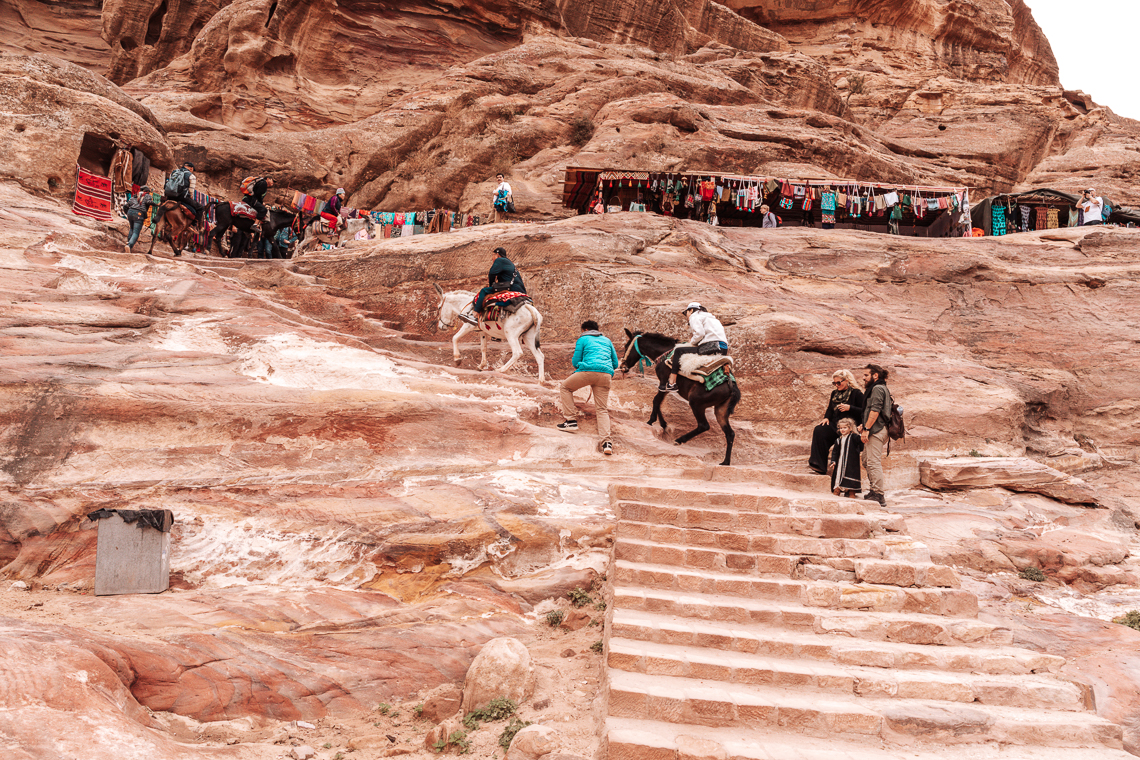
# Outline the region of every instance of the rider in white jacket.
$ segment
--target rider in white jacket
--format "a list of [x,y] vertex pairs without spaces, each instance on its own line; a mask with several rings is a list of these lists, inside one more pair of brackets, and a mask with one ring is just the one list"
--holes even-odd
[[681,355],[696,353],[707,355],[727,355],[728,349],[727,339],[723,325],[698,302],[692,302],[685,307],[684,313],[688,319],[693,332],[688,346],[680,346],[674,350],[670,377],[667,385],[658,389],[660,392],[677,391],[676,379],[679,372]]

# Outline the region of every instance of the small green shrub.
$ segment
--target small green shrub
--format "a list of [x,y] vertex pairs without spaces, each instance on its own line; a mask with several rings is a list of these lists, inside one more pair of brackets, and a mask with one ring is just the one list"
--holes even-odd
[[478,729],[480,722],[495,722],[507,719],[516,713],[518,705],[512,700],[505,697],[495,697],[485,707],[470,712],[463,718],[463,722],[466,727],[473,731]]
[[599,640],[590,646],[591,651],[599,654],[603,652],[604,645],[602,640]]
[[570,142],[575,145],[580,146],[584,145],[589,142],[593,135],[595,130],[595,126],[591,120],[584,116],[578,116],[571,121],[570,126]]
[[1019,577],[1022,579],[1037,582],[1042,582],[1046,580],[1046,577],[1042,570],[1036,567],[1025,567],[1019,573]]
[[507,725],[500,734],[498,742],[505,752],[509,747],[514,738],[520,730],[530,725],[530,722],[523,721],[516,717],[512,717]]
[[463,731],[454,731],[448,738],[448,744],[455,746],[458,750],[458,754],[468,754],[470,751],[470,744],[467,738],[467,733]]
[[564,619],[565,613],[561,610],[554,610],[547,613],[545,617],[547,624],[552,628],[560,625]]
[[412,710],[416,718],[421,718],[424,706],[422,702],[412,708]]
[[1113,619],[1114,623],[1120,624],[1134,629],[1140,631],[1140,610],[1132,610],[1124,615]]
[[972,449],[969,453],[970,458],[971,457],[982,457],[983,455],[975,449]]
[[604,599],[600,599],[594,606],[596,610],[605,611],[607,607],[606,601]]
[[387,703],[382,703],[377,706],[376,710],[383,715],[388,715],[392,707]]
[[592,597],[584,590],[579,587],[569,591],[567,595],[572,605],[576,608],[580,608],[592,602]]
[[325,749],[329,749],[333,746],[331,742],[325,742],[321,747]]

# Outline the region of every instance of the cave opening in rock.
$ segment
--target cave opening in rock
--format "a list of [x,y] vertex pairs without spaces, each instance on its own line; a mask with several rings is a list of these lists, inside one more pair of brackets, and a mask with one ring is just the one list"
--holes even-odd
[[80,166],[86,170],[105,177],[109,175],[111,163],[116,149],[116,145],[113,139],[107,136],[89,132],[84,134],[77,161]]
[[163,22],[167,11],[167,0],[163,0],[151,15],[148,24],[145,40],[146,45],[151,46],[157,43],[161,36]]
[[269,27],[275,13],[278,4],[277,0],[274,0],[271,4],[269,9],[268,16],[265,23],[265,27]]

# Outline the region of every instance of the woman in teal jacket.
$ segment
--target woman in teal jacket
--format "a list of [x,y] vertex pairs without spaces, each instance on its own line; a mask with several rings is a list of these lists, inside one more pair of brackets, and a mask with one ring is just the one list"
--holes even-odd
[[560,398],[565,421],[557,426],[561,431],[574,432],[578,430],[577,411],[573,396],[574,391],[590,385],[595,404],[598,423],[598,433],[602,440],[602,453],[611,456],[613,452],[608,405],[608,399],[613,375],[620,362],[613,343],[601,333],[596,321],[588,320],[581,325],[582,333],[576,344],[571,363],[575,371],[560,384]]

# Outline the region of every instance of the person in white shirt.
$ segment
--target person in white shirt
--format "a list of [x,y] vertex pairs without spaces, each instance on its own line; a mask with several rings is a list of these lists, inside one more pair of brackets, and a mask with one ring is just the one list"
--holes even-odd
[[1078,205],[1084,214],[1083,221],[1083,225],[1099,225],[1104,223],[1103,214],[1103,198],[1095,195],[1095,190],[1091,188],[1083,191],[1082,198]]
[[698,302],[692,302],[686,306],[683,312],[688,319],[693,332],[688,345],[679,347],[674,350],[671,366],[671,372],[667,385],[658,389],[663,393],[677,390],[676,381],[682,355],[694,353],[705,355],[727,355],[728,351],[727,339],[723,325]]
[[493,206],[496,213],[496,220],[499,213],[514,213],[513,195],[511,186],[505,179],[504,175],[501,173],[495,176],[499,183],[493,194]]

